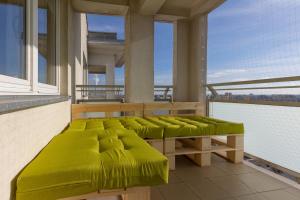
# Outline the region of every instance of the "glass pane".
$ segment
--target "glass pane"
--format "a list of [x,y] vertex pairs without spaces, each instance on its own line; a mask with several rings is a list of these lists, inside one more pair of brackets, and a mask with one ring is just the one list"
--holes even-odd
[[56,33],[55,8],[55,2],[57,1],[51,0],[39,0],[38,3],[38,52],[39,50],[38,59],[38,81],[45,84],[56,85],[56,60],[55,51],[56,41],[55,37]]
[[26,79],[25,50],[25,43],[26,39],[25,30],[25,10],[26,0],[2,0],[0,3],[0,25],[1,29],[0,34],[0,74],[18,78]]

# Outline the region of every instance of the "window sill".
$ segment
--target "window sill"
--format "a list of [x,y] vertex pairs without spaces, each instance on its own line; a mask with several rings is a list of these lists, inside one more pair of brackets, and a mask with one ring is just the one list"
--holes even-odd
[[1,96],[0,99],[0,115],[3,114],[18,111],[41,106],[57,103],[61,102],[68,101],[70,98],[66,96],[40,96],[42,95],[36,96],[26,96],[20,95],[22,96]]

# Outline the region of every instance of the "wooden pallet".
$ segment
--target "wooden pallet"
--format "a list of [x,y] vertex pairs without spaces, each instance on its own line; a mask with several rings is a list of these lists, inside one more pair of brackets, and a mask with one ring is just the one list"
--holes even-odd
[[164,151],[164,140],[162,139],[145,139],[151,146],[159,151],[159,152],[163,153]]
[[244,150],[243,151],[244,146],[243,135],[226,135],[227,140],[223,141],[219,140],[214,136],[199,136],[167,138],[164,141],[164,154],[168,157],[170,169],[173,170],[175,169],[175,156],[180,155],[185,155],[193,161],[198,165],[202,167],[211,165],[211,153],[216,153],[221,155],[225,158],[234,163],[238,163],[242,162],[243,158]]

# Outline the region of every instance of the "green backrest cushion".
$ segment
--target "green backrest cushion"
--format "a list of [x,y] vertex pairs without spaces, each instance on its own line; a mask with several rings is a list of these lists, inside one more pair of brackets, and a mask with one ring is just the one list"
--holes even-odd
[[238,123],[221,120],[208,117],[198,116],[187,116],[189,117],[184,117],[195,121],[196,121],[209,124],[210,125],[214,126],[215,132],[214,134],[217,135],[221,135],[240,134],[244,134],[244,127],[243,123]]
[[209,135],[212,135],[214,132],[214,127],[208,124],[204,123],[202,123],[190,120],[181,118],[182,117],[166,116],[157,116],[153,117],[147,117],[145,118],[160,126],[164,127],[164,136],[165,138],[174,137],[181,137]]

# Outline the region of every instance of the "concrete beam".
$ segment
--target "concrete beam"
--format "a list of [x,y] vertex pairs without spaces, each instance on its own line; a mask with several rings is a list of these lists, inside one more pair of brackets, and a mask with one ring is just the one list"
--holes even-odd
[[72,0],[72,5],[77,12],[92,13],[100,14],[115,15],[121,15],[125,16],[128,10],[128,1],[116,0],[118,1],[102,0]]
[[158,12],[165,2],[167,0],[139,0],[138,7],[138,12],[143,15],[154,15]]
[[207,0],[202,2],[200,2],[191,8],[190,14],[191,16],[192,17],[199,14],[207,14],[218,7],[219,6],[225,2],[225,0]]
[[155,20],[164,21],[174,21],[182,19],[186,19],[190,17],[190,9],[182,8],[170,8],[163,6],[157,13],[155,16]]

